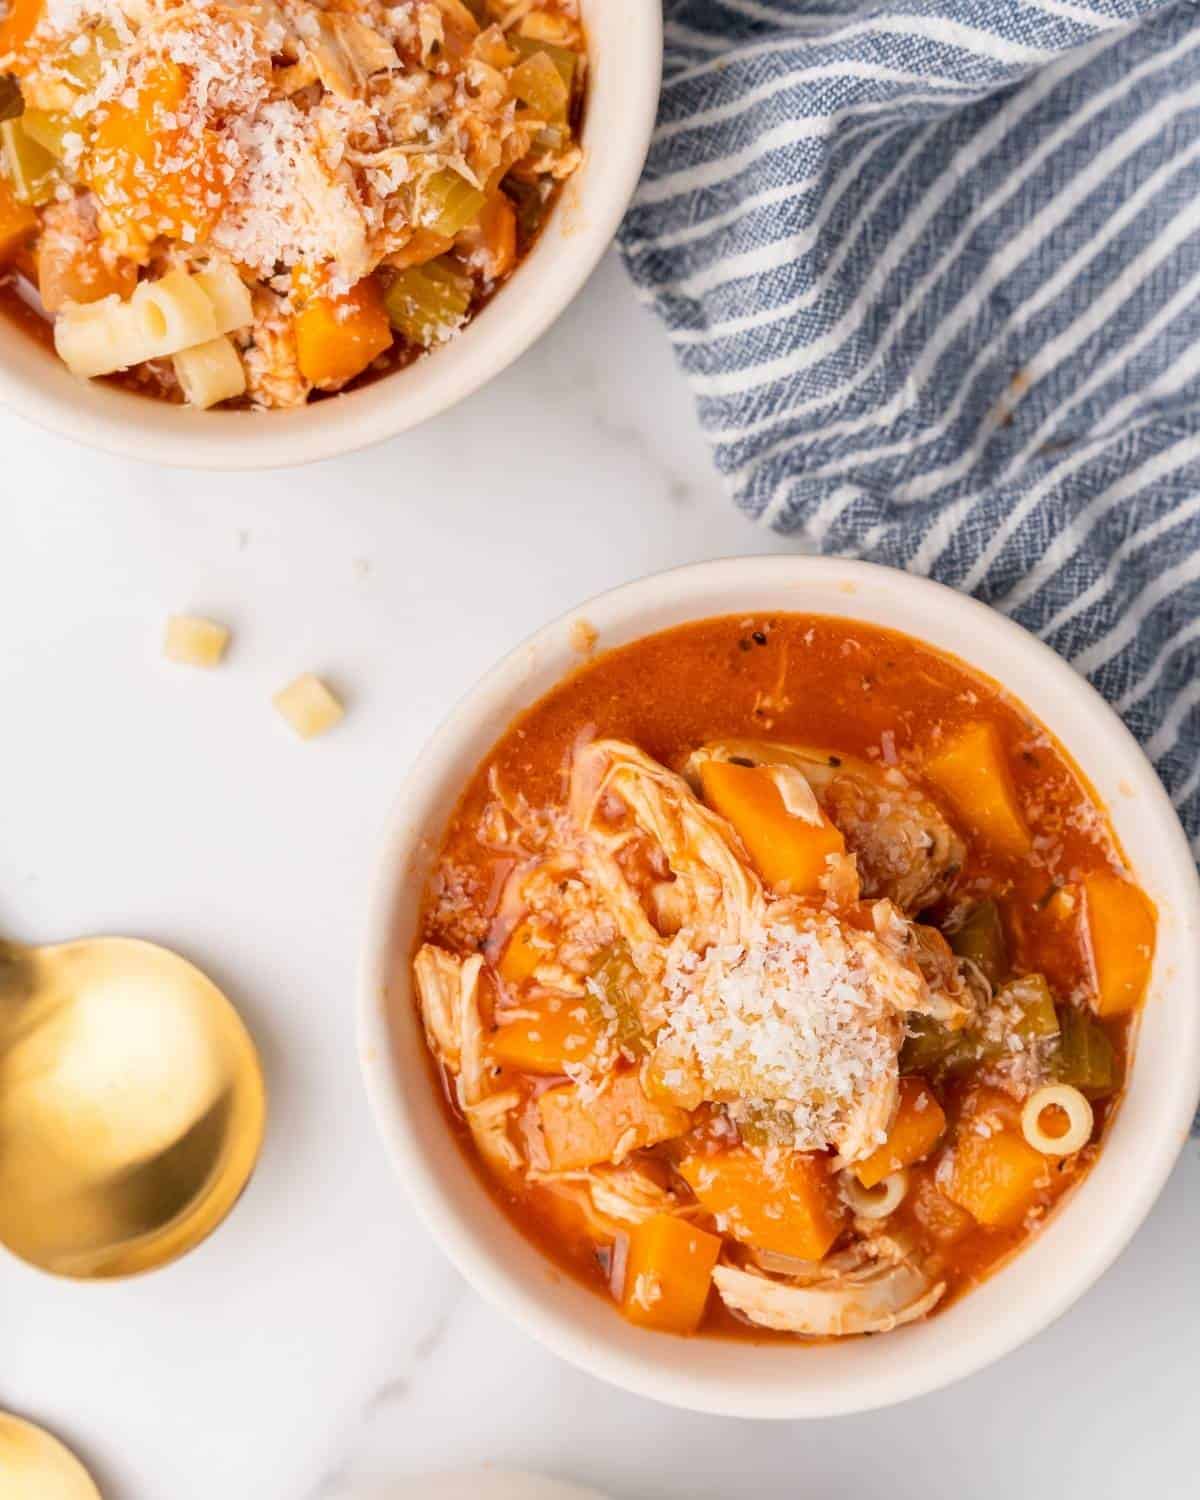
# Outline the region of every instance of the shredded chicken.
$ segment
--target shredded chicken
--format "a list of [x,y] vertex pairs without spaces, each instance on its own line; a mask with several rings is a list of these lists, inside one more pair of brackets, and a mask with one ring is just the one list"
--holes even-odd
[[816,802],[844,834],[848,850],[856,856],[864,896],[890,898],[903,912],[914,913],[942,898],[951,888],[965,857],[965,844],[937,807],[910,783],[898,766],[884,766],[842,754],[757,740],[732,739],[710,742],[692,755],[688,774],[695,775],[703,759],[733,760],[772,768],[782,789],[791,787],[789,811],[799,804],[789,772],[808,784]]
[[886,1236],[860,1242],[814,1266],[810,1272],[784,1280],[722,1264],[715,1269],[712,1278],[725,1305],[758,1326],[814,1337],[823,1337],[885,1332],[926,1315],[946,1292],[944,1282],[935,1282],[903,1247]]

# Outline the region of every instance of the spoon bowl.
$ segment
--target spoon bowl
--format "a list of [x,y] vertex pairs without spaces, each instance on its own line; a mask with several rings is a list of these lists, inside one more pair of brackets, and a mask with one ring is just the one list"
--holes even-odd
[[265,1120],[265,1089],[255,1046],[230,1001],[199,969],[170,951],[140,940],[104,937],[39,948],[0,943],[0,1242],[27,1262],[54,1274],[84,1279],[115,1278],[163,1266],[195,1246],[222,1221],[244,1189],[260,1152]]
[[80,1462],[60,1441],[36,1426],[11,1414],[0,1412],[0,1496],[5,1500],[23,1500],[28,1497],[38,1500],[101,1500],[100,1492]]

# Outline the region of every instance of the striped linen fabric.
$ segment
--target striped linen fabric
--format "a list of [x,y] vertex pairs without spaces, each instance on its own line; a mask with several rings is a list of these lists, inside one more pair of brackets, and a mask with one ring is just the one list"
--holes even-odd
[[1200,14],[1195,0],[909,0],[883,5],[831,0],[665,0],[667,52],[659,123],[645,178],[620,234],[624,258],[639,290],[664,318],[722,473],[745,513],[830,551],[901,565],[976,594],[1031,628],[1092,679],[1141,738],[1200,850]]

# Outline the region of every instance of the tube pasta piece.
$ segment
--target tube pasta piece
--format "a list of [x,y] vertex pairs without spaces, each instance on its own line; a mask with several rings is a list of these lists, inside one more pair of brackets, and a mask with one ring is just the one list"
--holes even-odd
[[73,374],[87,379],[125,369],[151,357],[132,305],[121,301],[115,294],[93,303],[69,306],[55,320],[54,335],[56,351]]
[[[1041,1087],[1026,1102],[1021,1113],[1021,1129],[1028,1144],[1044,1155],[1059,1157],[1072,1155],[1083,1148],[1090,1139],[1094,1123],[1093,1109],[1085,1096],[1073,1086],[1060,1083]],[[1068,1125],[1066,1131],[1058,1135],[1049,1135],[1042,1126],[1042,1114],[1055,1106],[1067,1115]]]
[[897,1209],[907,1195],[909,1187],[909,1175],[906,1169],[901,1168],[884,1177],[875,1188],[869,1189],[864,1187],[851,1175],[844,1176],[841,1182],[842,1196],[856,1217],[872,1220],[880,1220],[886,1218]]
[[163,652],[170,661],[187,665],[208,668],[214,667],[220,663],[230,639],[230,631],[225,627],[207,619],[192,616],[172,615],[168,620]]
[[313,674],[303,674],[274,696],[273,704],[301,738],[310,739],[317,737],[335,726],[344,715],[343,706],[327,686]]
[[129,302],[146,352],[144,358],[166,357],[216,338],[218,331],[213,304],[195,278],[175,269],[155,281],[140,283]]
[[179,352],[173,358],[174,369],[188,404],[199,409],[206,409],[219,403],[243,395],[246,389],[246,375],[238,352],[226,334],[207,342]]
[[206,270],[195,274],[193,279],[211,303],[218,334],[226,334],[248,326],[253,320],[251,293],[231,264],[222,261],[215,263]]

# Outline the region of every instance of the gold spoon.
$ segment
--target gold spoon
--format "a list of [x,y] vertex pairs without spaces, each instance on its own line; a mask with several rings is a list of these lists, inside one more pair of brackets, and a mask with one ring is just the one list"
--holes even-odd
[[229,1001],[204,974],[176,954],[144,941],[100,937],[36,949],[0,942],[0,1241],[23,1259],[49,1272],[84,1279],[121,1277],[165,1265],[195,1246],[223,1220],[246,1185],[259,1153],[265,1121],[265,1093],[260,1064],[251,1038]]
[[100,1492],[78,1459],[58,1440],[34,1425],[10,1414],[0,1412],[0,1500],[101,1500]]

